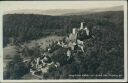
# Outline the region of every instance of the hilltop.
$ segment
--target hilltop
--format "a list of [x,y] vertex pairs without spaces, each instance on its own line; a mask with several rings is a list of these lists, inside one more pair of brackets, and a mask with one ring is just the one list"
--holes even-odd
[[[79,28],[80,26],[80,22],[82,21],[86,22],[87,27],[92,30],[92,33],[95,37],[95,39],[89,39],[84,41],[84,43],[85,49],[84,47],[85,53],[77,51],[80,49],[76,49],[76,52],[72,51],[72,58],[68,63],[67,60],[66,53],[66,49],[57,46],[53,44],[48,47],[53,48],[53,51],[49,54],[54,62],[59,62],[60,66],[56,69],[53,65],[51,68],[48,73],[44,75],[44,79],[80,79],[78,78],[85,79],[91,79],[89,78],[97,79],[95,78],[106,79],[110,78],[112,79],[119,78],[123,78],[124,53],[123,26],[123,11],[108,11],[104,12],[99,12],[86,15],[80,15],[58,16],[42,15],[28,14],[8,14],[4,15],[4,35],[4,42],[5,46],[10,43],[9,39],[12,38],[14,39],[14,44],[17,48],[16,49],[18,53],[15,55],[18,57],[14,57],[12,60],[13,66],[9,66],[12,65],[11,62],[7,67],[8,71],[4,73],[5,80],[6,79],[21,79],[24,75],[28,74],[30,69],[29,64],[25,65],[25,63],[21,62],[22,60],[17,55],[20,55],[21,52],[24,57],[25,55],[25,59],[29,57],[28,56],[35,59],[39,56],[41,56],[44,51],[40,48],[40,44],[39,46],[37,45],[31,49],[28,47],[30,42],[31,46],[34,42],[43,41],[49,39],[54,35],[58,35],[53,37],[53,39],[55,38],[66,37],[71,33],[73,28]],[[80,74],[87,75],[105,74],[109,75],[106,77],[79,77],[81,76],[75,77],[70,76],[75,74],[82,75]],[[110,74],[115,75],[120,75],[122,76],[111,77]],[[24,50],[20,52],[19,51],[18,49],[20,49],[23,48]],[[9,77],[7,73],[13,73]],[[24,42],[27,42],[27,45],[24,46]],[[47,47],[45,51],[46,53],[47,51]],[[16,65],[16,70],[15,68],[13,69]],[[23,71],[23,73],[19,72]]]
[[[48,35],[52,35],[55,34],[61,36],[63,36],[69,34],[73,28],[81,26],[79,25],[81,21],[84,21],[88,23],[88,26],[92,26],[98,25],[103,26],[114,26],[112,25],[116,26],[118,32],[119,30],[120,34],[123,30],[123,28],[119,28],[124,25],[120,25],[123,23],[123,11],[108,11],[106,12],[97,13],[86,15],[81,15],[63,16],[52,16],[44,15],[26,14],[8,14],[4,15],[3,20],[3,26],[4,40],[4,44],[5,46],[8,42],[10,37],[12,37],[16,39],[18,38],[21,41],[26,41],[41,38],[39,37],[44,37]],[[111,27],[113,28],[115,27]]]

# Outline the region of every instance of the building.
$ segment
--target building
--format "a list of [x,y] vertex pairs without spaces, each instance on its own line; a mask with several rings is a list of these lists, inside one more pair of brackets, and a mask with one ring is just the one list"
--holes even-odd
[[[68,47],[70,47],[71,48],[71,50],[74,50],[75,45],[78,45],[84,53],[85,52],[83,51],[83,44],[82,45],[79,45],[79,44],[81,44],[81,42],[83,43],[83,41],[80,41],[79,39],[77,39],[77,35],[80,30],[85,30],[86,31],[86,35],[89,36],[90,34],[89,34],[89,29],[87,28],[87,26],[84,26],[84,24],[85,22],[81,22],[80,28],[78,29],[77,28],[74,28],[72,29],[72,32],[67,39],[68,40]],[[79,42],[78,41],[79,41]]]

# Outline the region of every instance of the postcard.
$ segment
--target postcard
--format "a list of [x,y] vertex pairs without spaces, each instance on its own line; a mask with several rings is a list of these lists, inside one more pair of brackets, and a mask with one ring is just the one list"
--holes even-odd
[[0,46],[0,68],[1,72],[0,73],[1,82],[6,83],[13,82],[11,83],[24,82],[126,82],[127,80],[127,2],[123,0],[121,1],[104,1],[0,1],[0,39],[1,37]]

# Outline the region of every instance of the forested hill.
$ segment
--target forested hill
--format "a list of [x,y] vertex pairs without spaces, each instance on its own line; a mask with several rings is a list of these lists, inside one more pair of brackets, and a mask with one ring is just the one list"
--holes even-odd
[[[8,39],[11,37],[17,39],[17,38],[21,41],[26,41],[36,39],[49,35],[66,35],[72,31],[72,28],[78,28],[80,27],[80,23],[81,21],[85,21],[86,22],[88,27],[97,26],[102,26],[102,28],[109,28],[113,30],[122,36],[123,34],[123,11],[106,11],[108,12],[103,12],[95,13],[87,15],[79,15],[61,16],[51,16],[45,15],[27,14],[7,14],[3,16],[3,32],[4,44],[5,46],[8,42]],[[121,36],[120,38],[122,38]]]

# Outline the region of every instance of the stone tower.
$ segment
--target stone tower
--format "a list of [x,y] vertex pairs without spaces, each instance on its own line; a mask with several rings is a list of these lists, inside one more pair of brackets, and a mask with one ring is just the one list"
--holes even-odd
[[86,22],[81,22],[80,30],[84,28],[84,23]]

